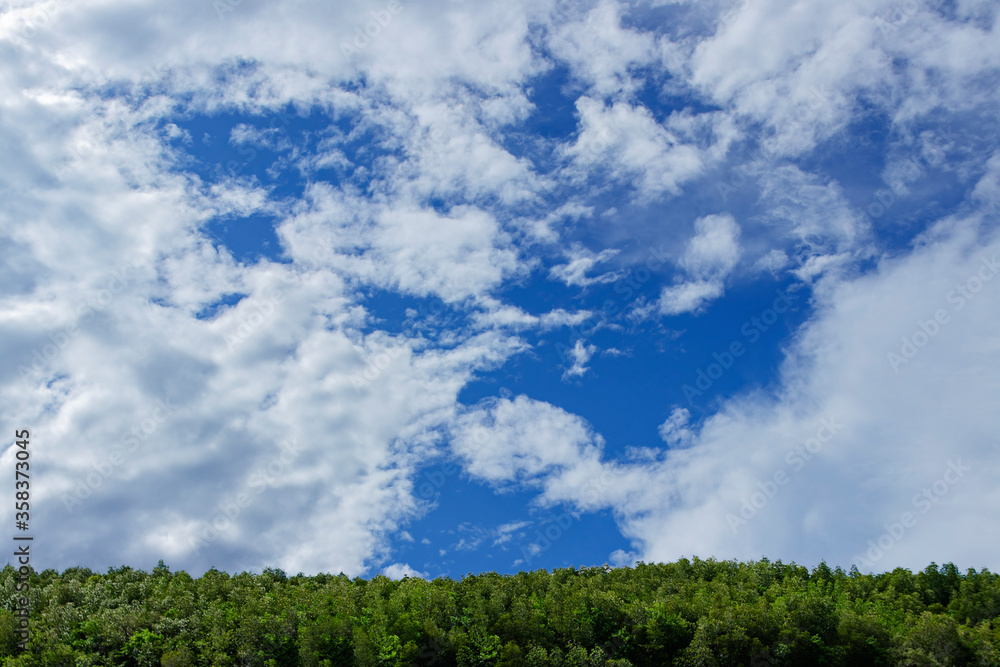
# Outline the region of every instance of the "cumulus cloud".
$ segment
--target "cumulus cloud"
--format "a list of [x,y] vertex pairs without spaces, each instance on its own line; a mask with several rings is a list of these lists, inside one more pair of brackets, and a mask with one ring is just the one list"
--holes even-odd
[[737,264],[742,251],[739,243],[740,229],[733,216],[726,214],[705,216],[695,221],[695,232],[678,264],[687,278],[685,282],[665,288],[660,295],[659,307],[661,314],[674,315],[697,310],[707,303],[721,296],[724,292],[724,280]]
[[428,574],[417,571],[407,564],[403,563],[395,563],[383,569],[382,574],[391,579],[395,580],[399,580],[405,577],[418,578],[427,578]]
[[697,146],[684,143],[669,129],[655,120],[647,108],[618,101],[609,106],[600,100],[584,96],[579,98],[576,103],[581,129],[575,143],[565,149],[566,156],[571,160],[567,173],[574,179],[585,180],[593,174],[606,175],[617,181],[634,186],[643,199],[653,199],[666,194],[679,195],[682,191],[680,185],[699,174],[703,168],[703,158]]
[[573,348],[569,349],[567,354],[572,360],[572,365],[564,371],[563,376],[564,380],[571,377],[582,377],[589,370],[587,364],[597,350],[596,346],[587,344],[582,340],[577,340]]
[[522,395],[511,400],[506,398],[490,400],[458,416],[454,424],[451,445],[453,452],[464,460],[469,473],[493,484],[501,485],[511,482],[534,484],[544,475],[578,465],[581,459],[591,460],[598,456],[604,441],[582,419],[548,403],[534,400]]
[[473,318],[478,327],[487,328],[505,327],[517,330],[532,329],[547,331],[565,326],[575,327],[591,318],[594,314],[588,310],[570,312],[562,309],[558,309],[537,315],[533,315],[515,306],[506,305],[490,298],[482,298],[479,302],[483,305],[483,309],[474,313]]
[[[726,401],[696,434],[687,429],[688,413],[678,407],[660,429],[665,440],[688,446],[671,450],[663,461],[625,470],[620,482],[602,499],[618,513],[623,534],[632,537],[641,560],[670,560],[693,554],[745,559],[776,551],[800,562],[827,561],[881,571],[897,566],[919,568],[947,542],[947,558],[985,564],[988,554],[961,536],[974,524],[991,536],[998,520],[992,479],[997,469],[996,417],[990,407],[993,369],[1000,364],[995,338],[1000,242],[994,229],[981,228],[982,219],[942,222],[911,256],[882,263],[874,274],[852,280],[831,282],[818,305],[818,316],[808,324],[785,356],[778,393],[751,392]],[[908,511],[917,521],[902,538],[884,533]],[[592,507],[592,499],[578,496],[579,507]]]
[[622,27],[622,8],[617,2],[603,1],[577,20],[571,20],[557,27],[549,43],[549,47],[557,57],[569,63],[575,75],[589,85],[598,96],[609,96],[623,91],[632,92],[638,84],[630,72],[632,68],[647,64],[655,58],[654,39],[649,33]]
[[[422,575],[393,554],[394,536],[419,549],[406,528],[429,509],[413,491],[420,467],[449,452],[471,477],[503,492],[526,485],[542,504],[574,503],[581,512],[611,508],[634,550],[614,552],[614,563],[686,555],[850,559],[948,470],[951,461],[974,464],[879,563],[922,564],[940,543],[976,564],[996,519],[989,478],[996,351],[994,282],[971,283],[993,260],[1000,163],[987,139],[996,135],[996,3],[963,1],[945,13],[923,6],[901,12],[894,2],[754,0],[719,16],[714,5],[683,12],[667,27],[620,3],[281,3],[21,2],[0,15],[4,208],[0,215],[0,309],[2,429],[30,428],[44,476],[31,499],[49,526],[48,566],[170,563],[196,572],[211,566]],[[685,314],[722,301],[732,281],[773,279],[802,282],[813,298],[770,394],[745,394],[696,419],[674,405],[658,432],[668,448],[631,465],[603,457],[606,444],[585,418],[526,395],[463,404],[466,388],[522,353],[546,349],[544,335],[600,316],[603,332],[633,335],[613,312]],[[674,285],[630,270],[642,247],[680,248]],[[624,341],[577,341],[568,367],[546,369],[584,382],[596,349],[634,349]],[[242,253],[230,237],[267,220],[267,256]],[[706,200],[737,161],[751,174],[730,200]],[[805,449],[827,419],[843,425],[818,454]],[[790,476],[773,497],[765,493],[778,470]],[[496,545],[524,527],[506,520]],[[241,159],[206,159],[204,148]]]
[[684,447],[690,445],[694,440],[696,433],[689,427],[690,413],[686,408],[674,408],[669,416],[659,427],[659,433],[662,440],[671,447]]

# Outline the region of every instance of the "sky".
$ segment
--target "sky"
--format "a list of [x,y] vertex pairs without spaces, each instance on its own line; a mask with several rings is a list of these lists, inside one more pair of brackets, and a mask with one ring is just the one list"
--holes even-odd
[[1000,224],[1000,41],[997,3],[987,0],[522,1],[416,0],[277,1],[239,0],[16,0],[0,5],[0,366],[0,469],[9,480],[25,446],[30,456],[30,517],[18,529],[12,478],[0,507],[11,537],[30,535],[34,568],[167,566],[199,575],[207,569],[427,577],[701,558],[784,561],[877,572],[949,562],[964,568],[1000,568]]

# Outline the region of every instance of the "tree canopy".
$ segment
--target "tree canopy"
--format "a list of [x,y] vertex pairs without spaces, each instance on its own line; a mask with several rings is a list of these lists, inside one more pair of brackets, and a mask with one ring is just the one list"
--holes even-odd
[[501,574],[470,574],[458,580],[405,578],[396,582],[380,575],[369,579],[327,574],[289,576],[277,569],[233,575],[213,569],[198,579],[160,564],[150,572],[123,567],[99,574],[83,567],[30,574],[31,637],[26,650],[18,651],[15,627],[17,570],[9,565],[0,572],[4,602],[0,607],[0,665],[7,667],[162,667],[498,666],[538,665],[615,667],[665,665],[682,667],[812,665],[877,666],[1000,665],[1000,576],[985,570],[960,573],[954,565],[931,565],[916,574],[904,569],[870,575],[820,565],[811,571],[795,563],[693,560],[664,564],[640,563],[630,568],[570,568]]

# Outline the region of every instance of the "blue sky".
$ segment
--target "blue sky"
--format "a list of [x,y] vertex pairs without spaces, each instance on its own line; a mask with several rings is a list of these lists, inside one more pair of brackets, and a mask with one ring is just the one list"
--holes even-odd
[[[74,4],[15,2],[0,7],[2,183],[0,317],[0,424],[33,432],[32,522],[40,567],[151,567],[159,560],[197,574],[209,568],[433,576],[690,557],[761,558],[879,571],[941,562],[996,569],[999,353],[997,86],[1000,64],[994,3],[793,2],[530,3],[408,2],[155,4],[81,1]],[[15,448],[8,442],[1,463],[13,468]]]

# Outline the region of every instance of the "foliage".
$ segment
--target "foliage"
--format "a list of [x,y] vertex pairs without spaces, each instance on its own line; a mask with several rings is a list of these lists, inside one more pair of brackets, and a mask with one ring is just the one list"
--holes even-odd
[[932,565],[915,574],[905,569],[870,576],[821,565],[812,571],[795,564],[684,559],[670,564],[638,564],[633,568],[569,568],[504,575],[486,573],[454,579],[351,579],[345,575],[289,576],[277,569],[233,575],[213,569],[197,579],[159,564],[150,574],[124,566],[101,575],[81,567],[30,575],[31,638],[27,650],[18,651],[13,612],[17,609],[16,571],[10,564],[0,572],[0,667],[364,667],[512,667],[531,664],[578,667],[721,666],[1000,666],[1000,577],[986,570],[960,573],[954,565]]

